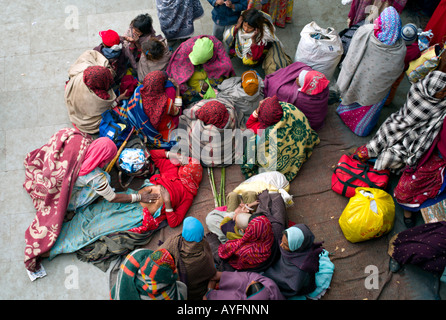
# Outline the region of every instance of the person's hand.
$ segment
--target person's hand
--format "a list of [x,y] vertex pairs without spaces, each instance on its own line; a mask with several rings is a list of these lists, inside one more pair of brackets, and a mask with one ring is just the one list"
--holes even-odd
[[236,216],[240,213],[241,213],[245,212],[246,208],[244,203],[240,203],[238,207],[234,210],[234,214],[233,218],[234,222],[236,220]]
[[168,191],[164,186],[160,185],[160,195],[165,204],[168,203],[170,204],[170,199],[171,201],[170,195]]
[[127,42],[132,42],[132,43],[136,41],[134,38],[128,36],[124,36],[124,40],[129,41]]
[[141,202],[146,203],[153,203],[157,201],[161,196],[159,193],[154,193],[150,192],[153,190],[147,190],[149,191],[142,192],[141,195]]
[[116,99],[119,101],[126,100],[130,98],[132,96],[127,96],[128,89],[127,91],[127,89],[123,92],[125,93],[120,94],[120,96]]
[[216,0],[215,5],[222,5],[226,2],[224,0]]
[[175,79],[171,78],[168,78],[169,81],[172,82],[172,83],[177,89],[179,86]]
[[238,30],[241,28],[243,20],[243,18],[244,17],[240,16],[235,26],[235,29]]
[[259,200],[257,200],[253,202],[246,205],[250,208],[253,208],[259,204]]

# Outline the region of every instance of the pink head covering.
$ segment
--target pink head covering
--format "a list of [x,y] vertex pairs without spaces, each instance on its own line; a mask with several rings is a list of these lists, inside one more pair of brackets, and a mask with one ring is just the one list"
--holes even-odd
[[315,95],[323,91],[328,85],[330,81],[326,79],[325,75],[323,73],[316,71],[312,70],[314,71],[308,71],[305,75],[304,81],[303,85],[301,82],[301,91],[306,94],[309,95]]
[[100,137],[93,141],[88,148],[86,152],[85,158],[82,164],[80,169],[79,176],[83,176],[89,173],[93,170],[98,167],[102,167],[109,162],[116,156],[117,152],[117,147],[115,143],[111,139],[107,137]]

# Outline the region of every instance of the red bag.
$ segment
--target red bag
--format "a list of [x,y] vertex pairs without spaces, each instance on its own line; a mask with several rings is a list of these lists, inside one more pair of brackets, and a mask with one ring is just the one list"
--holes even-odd
[[386,189],[390,176],[390,170],[375,170],[372,165],[360,161],[348,155],[343,155],[340,159],[336,167],[332,176],[332,190],[339,194],[350,198],[355,195],[355,189],[358,187],[366,187],[371,188]]

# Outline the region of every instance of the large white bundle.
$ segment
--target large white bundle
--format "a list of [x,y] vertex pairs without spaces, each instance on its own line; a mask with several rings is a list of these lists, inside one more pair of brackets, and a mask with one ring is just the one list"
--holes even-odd
[[[294,62],[303,62],[313,69],[322,73],[330,80],[334,74],[335,70],[341,59],[343,52],[342,42],[339,35],[334,28],[330,27],[326,29],[320,27],[316,22],[312,21],[303,28],[300,34],[301,38],[298,44],[294,60]],[[311,35],[313,35],[320,35],[319,40]]]

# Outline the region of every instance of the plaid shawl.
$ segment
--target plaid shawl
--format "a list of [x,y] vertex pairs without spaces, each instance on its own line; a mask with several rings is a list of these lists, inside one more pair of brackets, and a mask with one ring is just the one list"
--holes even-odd
[[39,256],[51,249],[59,235],[71,195],[72,189],[75,183],[88,147],[92,141],[88,135],[72,128],[65,128],[54,134],[47,144],[27,154],[24,161],[25,171],[25,181],[23,186],[30,196],[37,211],[35,218],[25,233],[26,246],[25,251],[25,267],[33,273],[39,266]]
[[446,73],[438,71],[433,71],[422,80],[412,85],[409,91],[405,105],[399,110],[389,116],[366,146],[370,157],[372,158],[377,157],[374,168],[378,170],[388,169],[395,171],[405,166],[415,166],[418,160],[428,151],[437,135],[441,130],[446,113],[446,99],[441,100],[434,97],[436,93],[442,90],[446,85]]
[[[146,300],[150,299],[155,300],[181,300],[185,299],[184,290],[185,286],[178,282],[178,276],[177,269],[170,266],[165,263],[161,264],[154,260],[154,251],[147,249],[137,249],[128,255],[121,265],[118,274],[116,283],[112,289],[110,294],[112,300]],[[173,262],[172,256],[167,251],[163,251],[170,257]],[[157,250],[156,253],[161,251]]]

